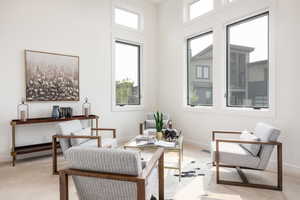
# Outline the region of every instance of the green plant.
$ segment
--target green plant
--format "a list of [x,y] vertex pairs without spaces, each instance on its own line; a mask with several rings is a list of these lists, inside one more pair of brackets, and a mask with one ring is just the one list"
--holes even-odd
[[157,132],[161,132],[163,128],[163,113],[156,111],[158,112],[154,113],[154,115],[156,126],[156,130]]

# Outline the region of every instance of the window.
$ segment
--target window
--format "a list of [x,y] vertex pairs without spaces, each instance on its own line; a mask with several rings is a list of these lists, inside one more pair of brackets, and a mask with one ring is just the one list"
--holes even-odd
[[212,90],[213,85],[211,76],[212,72],[213,54],[213,32],[208,32],[192,38],[187,40],[187,104],[190,106],[212,106],[213,103]]
[[197,65],[196,68],[196,78],[199,79],[208,79],[209,77],[209,66],[207,65]]
[[214,6],[213,3],[214,0],[198,0],[189,5],[189,14],[190,20],[191,20],[208,12],[212,10]]
[[269,31],[269,16],[267,12],[259,15],[243,20],[227,26],[227,102],[227,106],[232,107],[248,107],[257,109],[269,107]]
[[141,46],[139,45],[121,41],[116,41],[115,44],[115,93],[115,97],[116,105],[120,106],[131,105],[141,105],[140,98],[140,64]]
[[139,20],[139,15],[129,11],[117,8],[115,8],[114,10],[115,16],[114,14],[115,19],[115,23],[121,25],[131,28],[135,29],[139,29],[139,24],[140,18]]

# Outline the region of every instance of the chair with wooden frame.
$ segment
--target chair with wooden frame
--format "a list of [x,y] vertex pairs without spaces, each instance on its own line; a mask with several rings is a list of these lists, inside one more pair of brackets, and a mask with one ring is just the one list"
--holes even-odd
[[[57,134],[52,136],[52,171],[53,175],[58,175],[57,164],[57,148],[58,150],[57,144],[56,146],[58,139],[63,154],[68,149],[72,146],[71,144],[71,140],[74,139],[85,139],[87,140],[83,143],[79,145],[82,147],[99,147],[97,148],[104,147],[114,148],[117,146],[116,133],[116,129],[108,128],[92,128],[90,129],[91,133],[91,135],[72,135],[72,133],[76,133],[78,131],[82,130],[83,128],[80,121],[78,120],[71,120],[73,121],[63,122],[58,124],[58,129]],[[92,132],[94,131],[108,131],[112,132],[112,139],[110,138],[104,139],[97,135],[93,137]]]
[[[68,176],[72,176],[74,182],[76,187],[77,193],[80,199],[104,199],[143,200],[150,200],[152,195],[157,194],[153,190],[157,186],[154,182],[158,183],[158,191],[159,200],[164,200],[164,152],[163,148],[159,148],[154,154],[150,160],[143,168],[139,152],[123,150],[122,149],[84,148],[72,147],[65,152],[66,159],[69,163],[71,168],[59,171],[60,200],[69,200],[68,187]],[[157,170],[158,168],[158,178],[157,175]]]
[[[222,184],[238,186],[242,186],[258,188],[276,190],[282,191],[283,187],[283,183],[282,150],[282,143],[278,142],[277,141],[280,131],[269,125],[262,123],[258,123],[254,132],[254,134],[260,138],[260,141],[250,141],[231,139],[216,139],[216,134],[240,134],[243,132],[233,131],[212,131],[212,153],[213,165],[216,166],[216,180],[217,184]],[[247,178],[241,169],[260,170],[265,170],[267,166],[275,145],[277,148],[277,186],[270,185],[250,183]],[[243,182],[234,181],[220,180],[220,167],[236,168],[237,171],[242,181]],[[249,153],[243,148],[242,149],[241,144],[256,144],[261,145],[260,150],[257,156],[254,156]],[[240,150],[242,153],[238,154]]]
[[[139,124],[139,127],[140,135],[146,134],[147,136],[149,133],[150,132],[156,132],[156,128],[154,114],[156,113],[152,112],[151,112],[146,114],[146,120],[143,122]],[[171,121],[170,116],[169,114],[165,113],[163,113],[163,120],[164,124],[163,128],[166,129],[170,121]]]

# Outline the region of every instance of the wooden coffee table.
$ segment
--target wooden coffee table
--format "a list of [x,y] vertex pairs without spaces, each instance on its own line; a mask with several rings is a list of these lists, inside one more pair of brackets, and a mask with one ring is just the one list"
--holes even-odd
[[183,156],[183,135],[179,136],[178,140],[175,146],[173,147],[169,147],[159,146],[154,144],[148,145],[150,144],[144,145],[138,145],[137,141],[136,143],[136,138],[137,136],[132,139],[123,146],[125,150],[126,149],[137,149],[141,151],[150,150],[154,150],[160,148],[164,148],[165,152],[174,152],[178,153],[178,161],[176,166],[165,166],[165,168],[169,169],[173,169],[178,170],[179,174],[179,181],[181,181],[182,166]]

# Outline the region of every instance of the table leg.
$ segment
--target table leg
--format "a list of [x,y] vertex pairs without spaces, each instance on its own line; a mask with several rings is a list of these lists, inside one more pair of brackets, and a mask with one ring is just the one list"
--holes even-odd
[[181,149],[178,151],[179,155],[179,167],[178,165],[179,169],[179,182],[181,182],[182,167],[182,149]]

